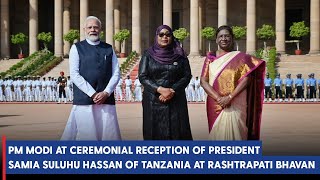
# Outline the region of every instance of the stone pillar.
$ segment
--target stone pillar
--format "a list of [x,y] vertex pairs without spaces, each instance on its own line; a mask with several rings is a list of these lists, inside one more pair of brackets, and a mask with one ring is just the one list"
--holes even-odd
[[190,0],[190,52],[189,56],[198,56],[200,55],[199,50],[199,0]]
[[204,0],[199,0],[199,34],[198,32],[199,36],[199,47],[200,55],[201,55],[206,52],[203,51],[205,51],[205,47],[206,47],[204,43],[206,42],[202,40],[204,39],[201,36],[201,30],[203,26],[203,22],[205,22],[205,20],[203,18],[206,16],[202,16],[206,13],[205,12]]
[[85,30],[84,32],[85,25],[85,21],[88,15],[89,7],[89,5],[88,0],[80,0],[80,29],[79,27],[80,31],[80,41],[85,39]]
[[63,20],[62,16],[63,12],[63,0],[55,0],[54,3],[54,14],[55,12],[54,21],[54,52],[55,56],[63,56],[63,40],[62,36],[63,30]]
[[320,41],[319,34],[319,28],[320,24],[319,17],[319,10],[320,6],[319,4],[319,0],[311,0],[310,3],[310,50],[309,54],[319,54],[319,39]]
[[105,33],[106,43],[107,43],[113,46],[114,44],[113,36],[114,26],[114,22],[113,24],[114,18],[113,9],[114,9],[113,5],[113,0],[106,0],[106,8],[105,13],[106,11],[106,16]]
[[[120,19],[120,0],[115,0],[114,3],[114,34],[118,33],[120,30],[121,25],[119,24],[121,24]],[[121,52],[120,51],[120,42],[117,41],[113,42],[115,43],[115,51]]]
[[[71,3],[70,0],[64,0],[64,4],[63,17],[63,35],[67,34],[70,30],[70,7]],[[64,55],[68,55],[70,50],[70,46],[73,44],[71,44],[67,41],[64,41],[63,53]]]
[[276,36],[276,40],[275,44],[277,53],[284,54],[285,54],[285,0],[276,0],[276,9],[275,20],[276,28],[275,26]]
[[1,0],[1,5],[0,3],[1,11],[1,49],[1,58],[9,58],[10,56],[10,32],[9,15],[9,0]]
[[247,18],[246,22],[247,26],[247,38],[246,45],[247,53],[252,54],[256,51],[256,0],[247,0]]
[[172,0],[163,0],[163,24],[170,26],[172,29]]
[[218,27],[220,27],[222,25],[227,25],[227,0],[218,0]]
[[135,51],[139,54],[141,54],[141,18],[141,11],[140,13],[141,7],[140,0],[132,0],[132,51]]
[[37,51],[38,51],[38,42],[37,38],[38,32],[38,0],[29,0],[29,53],[30,55]]

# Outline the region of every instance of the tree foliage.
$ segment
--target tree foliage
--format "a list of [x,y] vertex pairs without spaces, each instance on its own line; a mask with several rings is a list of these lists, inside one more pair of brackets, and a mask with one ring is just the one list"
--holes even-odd
[[[308,35],[308,34],[310,31],[309,27],[306,27],[305,22],[303,21],[299,21],[301,22],[295,22],[291,25],[289,31],[290,29],[290,33],[289,36],[291,37],[300,39],[302,37]],[[299,39],[296,43],[297,49],[298,51],[300,48],[299,43]]]
[[181,43],[188,37],[189,37],[190,33],[188,32],[186,28],[178,28],[180,29],[176,29],[173,33],[174,37]]
[[21,32],[13,35],[11,35],[11,42],[16,45],[18,45],[20,50],[20,54],[24,54],[22,52],[22,47],[21,45],[27,42],[28,38],[28,36]]
[[246,26],[232,26],[232,29],[236,40],[240,40],[242,38],[246,36],[246,30],[247,30]]
[[44,32],[42,32],[37,35],[37,39],[42,42],[43,42],[44,46],[46,50],[48,49],[47,46],[48,43],[50,43],[53,37],[52,38],[51,32],[46,32],[48,33]]
[[304,21],[299,21],[301,22],[294,22],[293,25],[290,26],[290,37],[298,38],[308,35],[308,34],[310,31],[309,27],[306,27],[306,26]]
[[273,26],[265,24],[263,24],[261,28],[258,28],[256,34],[259,39],[265,40],[272,39],[274,36],[275,38],[275,31],[273,27]]
[[201,31],[201,36],[206,39],[210,41],[213,40],[216,32],[216,29],[213,27],[204,27]]
[[201,31],[201,36],[206,39],[208,40],[209,46],[209,53],[211,50],[211,42],[214,38],[216,31],[217,30],[213,27],[204,27]]
[[80,38],[80,34],[79,30],[71,29],[70,29],[68,33],[63,36],[63,39],[71,44],[73,44],[75,40],[79,39]]
[[[240,40],[242,37],[246,36],[246,26],[232,26],[232,28],[235,40]],[[237,41],[236,42],[236,47],[237,51],[239,50],[239,46]]]
[[118,32],[119,33],[114,34],[113,39],[121,43],[130,37],[130,31],[127,29],[123,29]]

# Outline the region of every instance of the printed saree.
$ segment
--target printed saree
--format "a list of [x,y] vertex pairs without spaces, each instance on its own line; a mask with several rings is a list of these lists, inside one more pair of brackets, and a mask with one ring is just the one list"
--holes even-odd
[[216,92],[221,96],[226,96],[233,92],[239,83],[246,77],[250,77],[251,81],[247,88],[234,97],[233,98],[230,106],[223,109],[214,99],[209,96],[208,95],[206,103],[209,132],[209,139],[214,140],[260,140],[260,130],[263,100],[264,81],[265,69],[265,61],[238,51],[234,51],[225,54],[219,57],[209,54],[205,60],[202,71],[202,76],[209,78],[209,83]]

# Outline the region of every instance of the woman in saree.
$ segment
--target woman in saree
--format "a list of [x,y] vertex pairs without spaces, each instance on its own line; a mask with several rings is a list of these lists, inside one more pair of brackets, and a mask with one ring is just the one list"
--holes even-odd
[[214,53],[208,53],[203,66],[201,78],[201,85],[208,95],[206,103],[209,132],[209,140],[260,140],[260,129],[263,99],[265,67],[266,65],[265,61],[257,58],[248,54],[237,51],[233,51],[234,43],[234,35],[231,27],[223,25],[219,27],[216,32],[216,42],[220,48]]

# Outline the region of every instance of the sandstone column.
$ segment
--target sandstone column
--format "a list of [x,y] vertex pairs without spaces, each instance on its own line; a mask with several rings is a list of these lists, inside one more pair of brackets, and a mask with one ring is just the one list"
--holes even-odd
[[202,55],[203,50],[205,50],[204,42],[202,36],[201,38],[201,33],[202,25],[203,21],[202,21],[204,16],[203,15],[205,10],[204,6],[204,2],[203,0],[199,0],[199,24],[198,28],[199,26],[199,50]]
[[85,34],[84,27],[85,29],[85,24],[84,24],[87,17],[88,16],[89,6],[88,0],[80,0],[80,29],[79,27],[80,31],[80,41],[85,39]]
[[247,26],[247,33],[246,48],[247,53],[252,54],[256,51],[256,0],[247,0],[247,18],[246,22]]
[[113,46],[114,45],[113,41],[114,43],[113,37],[114,25],[113,20],[114,22],[113,5],[113,0],[106,0],[106,8],[105,13],[106,11],[106,16],[105,33],[106,43],[108,43]]
[[319,0],[311,0],[310,3],[310,24],[310,50],[309,54],[319,54],[319,39],[320,41],[319,34],[319,22],[320,24],[319,17],[319,10],[320,6],[319,4]]
[[198,56],[200,55],[199,50],[199,0],[190,0],[190,52],[189,56]]
[[[114,34],[118,33],[120,30],[120,26],[121,28],[120,23],[120,0],[115,0],[114,3]],[[120,51],[120,42],[116,41],[114,42],[115,44],[115,51],[121,52]]]
[[163,0],[163,24],[165,24],[171,27],[172,29],[172,0]]
[[275,20],[276,28],[275,26],[276,36],[276,40],[275,44],[277,53],[284,54],[285,54],[285,0],[276,0],[276,9]]
[[1,5],[0,3],[1,9],[1,58],[6,57],[10,58],[10,33],[9,16],[9,0],[1,0]]
[[141,7],[140,0],[132,0],[132,51],[136,51],[140,56],[141,52],[141,19],[140,21],[141,15],[141,11],[140,13]]
[[62,36],[63,28],[63,20],[62,16],[63,12],[63,0],[55,0],[54,3],[54,14],[55,12],[54,21],[54,52],[55,56],[63,56],[63,40]]
[[[67,34],[70,30],[70,7],[71,3],[70,0],[64,0],[64,4],[63,17],[63,35]],[[67,41],[64,41],[63,53],[64,55],[68,55],[70,50],[70,46],[73,44],[71,44]]]
[[218,27],[222,25],[226,25],[227,23],[227,0],[218,0]]
[[38,32],[38,0],[29,0],[29,53],[30,55],[37,51],[38,51],[38,42],[37,38]]

